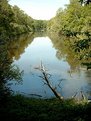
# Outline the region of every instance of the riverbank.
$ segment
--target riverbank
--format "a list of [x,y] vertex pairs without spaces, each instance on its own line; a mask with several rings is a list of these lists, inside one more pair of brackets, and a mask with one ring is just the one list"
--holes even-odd
[[90,121],[91,119],[90,115],[91,109],[91,103],[77,103],[73,100],[65,100],[60,102],[59,100],[54,98],[50,99],[41,99],[27,98],[23,96],[19,95],[15,95],[17,96],[10,96],[7,100],[6,102],[3,102],[4,104],[1,103],[0,110],[0,120],[9,121],[13,120],[26,121]]

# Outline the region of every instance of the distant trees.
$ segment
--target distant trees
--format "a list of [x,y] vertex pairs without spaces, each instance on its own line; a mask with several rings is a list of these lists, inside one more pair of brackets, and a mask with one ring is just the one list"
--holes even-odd
[[33,24],[34,30],[35,31],[45,31],[46,30],[47,22],[46,20],[34,20]]
[[20,33],[31,31],[33,31],[32,25],[33,21],[33,19],[31,17],[24,13],[24,11],[20,10],[20,8],[15,5],[13,8],[12,6],[12,10],[14,14],[14,20],[12,24],[14,26],[14,30],[15,28],[17,33],[18,30],[18,34],[20,30]]
[[19,7],[15,5],[16,6],[12,6],[8,4],[8,0],[0,0],[0,40],[4,40],[8,39],[8,40],[13,36],[14,36],[24,33],[29,32],[33,32],[39,30],[37,31],[41,30],[46,29],[46,21],[39,20],[35,20],[22,11]]

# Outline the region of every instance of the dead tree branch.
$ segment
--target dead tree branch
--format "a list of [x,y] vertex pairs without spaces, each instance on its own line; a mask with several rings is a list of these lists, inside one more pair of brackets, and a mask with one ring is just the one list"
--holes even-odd
[[44,82],[51,90],[58,99],[62,101],[63,99],[63,98],[56,90],[56,88],[52,87],[51,83],[50,85],[50,80],[48,79],[52,76],[48,73],[47,73],[45,68],[42,63],[41,61],[41,65],[38,67],[34,69],[37,69],[42,72],[42,76],[40,76],[44,81]]

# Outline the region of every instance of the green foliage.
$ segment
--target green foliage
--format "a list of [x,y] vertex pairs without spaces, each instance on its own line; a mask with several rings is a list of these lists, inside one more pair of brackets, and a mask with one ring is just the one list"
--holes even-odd
[[33,24],[34,28],[35,33],[36,32],[41,31],[46,31],[47,21],[45,20],[34,20]]
[[7,46],[8,48],[8,43],[1,43],[0,48],[0,104],[1,104],[5,103],[4,104],[8,101],[7,100],[11,93],[10,90],[9,85],[6,84],[10,84],[10,81],[14,80],[20,83],[21,81],[22,83],[22,77],[23,71],[20,71],[20,69],[14,65],[12,65],[13,60],[11,59],[13,58],[9,58],[8,51]]
[[1,82],[5,82],[9,80],[15,79],[16,80],[21,80],[21,75],[22,73],[19,74],[19,68],[14,66],[13,64],[12,66],[12,62],[13,62],[11,58],[9,58],[8,52],[7,48],[8,44],[6,45],[5,43],[4,45],[0,45],[0,53],[1,51],[0,55],[1,59],[0,57],[0,80]]
[[7,106],[6,104],[5,109],[3,105],[0,108],[0,119],[4,119],[2,120],[8,119],[10,121],[14,119],[16,120],[23,121],[28,121],[32,120],[37,121],[69,121],[90,121],[91,119],[90,117],[91,105],[90,103],[78,104],[73,100],[66,100],[62,102],[56,99],[32,99],[26,98],[20,95],[15,95],[17,96],[11,96],[7,102]]
[[33,27],[32,22],[33,24],[33,19],[31,17],[24,13],[24,11],[20,10],[21,9],[16,6],[13,6],[9,5],[7,0],[0,0],[0,41],[3,40],[3,41],[6,40],[10,40],[12,37],[13,35],[13,37],[20,34],[29,32],[33,32]]
[[[79,4],[78,0],[71,0],[69,5],[67,5],[67,8],[63,10],[61,9],[58,10],[57,13],[56,17],[55,17],[49,21],[48,26],[48,28],[52,28],[51,31],[54,30],[56,31],[54,32],[60,32],[59,33],[64,30],[68,30],[72,32],[83,32],[87,31],[91,32],[91,26],[90,28],[91,18],[91,5],[87,6],[84,6],[84,7]],[[59,31],[58,31],[57,27],[59,26]]]
[[11,9],[10,5],[9,5],[7,0],[0,0],[0,39],[8,39],[10,34],[12,31],[12,26],[10,24],[13,20],[13,13]]
[[[91,60],[91,4],[90,4],[87,6],[81,6],[78,1],[79,0],[70,0],[70,4],[66,6],[66,7],[63,11],[60,7],[58,10],[56,16],[49,21],[47,25],[47,29],[49,33],[55,33],[55,34],[60,36],[60,40],[59,40],[56,42],[59,43],[58,48],[58,50],[57,55],[59,59],[62,55],[62,52],[65,53],[67,61],[69,62],[69,64],[73,65],[75,61],[75,66],[78,60],[78,64],[80,60],[80,64],[84,62],[90,62]],[[59,48],[62,45],[65,46],[62,48],[64,48],[63,50]],[[61,39],[62,37],[63,39],[63,40]],[[57,42],[59,41],[61,42]],[[61,56],[60,54],[61,52]],[[63,37],[64,36],[66,37]],[[61,43],[61,45],[60,44]]]
[[18,34],[20,30],[20,33],[29,32],[29,31],[33,31],[32,25],[33,21],[33,19],[31,17],[24,13],[24,11],[20,10],[20,8],[15,5],[15,6],[12,7],[12,10],[14,14],[14,19],[13,23],[10,23],[14,26],[14,30],[15,28],[17,33],[18,30]]
[[25,33],[37,31],[42,31],[46,30],[46,27],[47,21],[39,20],[35,20],[29,16],[17,6],[16,5],[14,6],[9,5],[7,0],[0,0],[0,42],[1,40],[5,41],[3,40],[7,40],[9,41],[13,37],[17,35],[19,35]]

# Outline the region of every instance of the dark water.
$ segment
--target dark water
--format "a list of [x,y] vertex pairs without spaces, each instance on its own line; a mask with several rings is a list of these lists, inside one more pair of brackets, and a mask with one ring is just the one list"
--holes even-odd
[[[11,55],[13,54],[14,62],[14,64],[19,65],[17,66],[21,69],[19,70],[24,70],[23,83],[24,84],[15,84],[15,83],[10,87],[16,92],[18,92],[29,96],[29,95],[31,96],[32,94],[37,95],[37,94],[42,96],[43,97],[47,98],[52,97],[54,96],[50,89],[46,86],[48,85],[44,85],[43,80],[39,77],[41,74],[42,73],[34,68],[37,67],[38,67],[42,60],[42,62],[50,74],[52,75],[50,81],[51,79],[51,83],[54,87],[56,86],[59,93],[60,93],[66,98],[70,97],[76,93],[76,92],[80,93],[81,89],[87,97],[91,96],[91,71],[81,67],[80,68],[76,68],[73,72],[72,67],[73,66],[69,64],[65,58],[65,56],[60,57],[60,60],[58,56],[58,51],[56,47],[55,48],[55,43],[49,37],[45,35],[39,36],[37,34],[37,38],[36,36],[31,37],[30,35],[27,40],[27,38],[20,40],[19,39],[19,43],[13,47],[13,52],[11,51],[12,54]],[[60,44],[60,48],[62,49],[62,47]],[[58,85],[60,82],[60,88]]]

